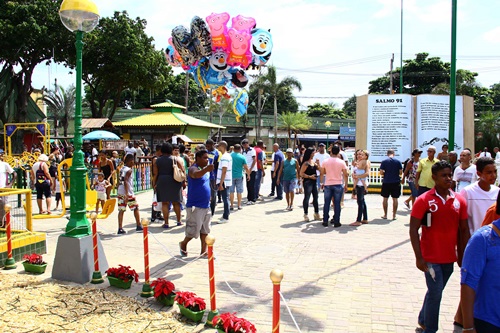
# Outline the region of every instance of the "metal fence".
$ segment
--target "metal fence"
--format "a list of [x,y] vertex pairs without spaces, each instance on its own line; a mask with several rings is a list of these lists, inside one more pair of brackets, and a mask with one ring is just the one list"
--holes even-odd
[[0,190],[0,214],[3,220],[5,215],[4,206],[6,204],[11,204],[11,226],[12,230],[26,230],[33,231],[32,224],[32,214],[31,203],[32,197],[31,190],[27,189],[14,189],[4,188]]

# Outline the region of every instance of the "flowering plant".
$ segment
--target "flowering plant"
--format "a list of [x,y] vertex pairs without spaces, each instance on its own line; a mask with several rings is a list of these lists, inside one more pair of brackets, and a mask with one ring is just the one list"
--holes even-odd
[[113,277],[117,278],[125,282],[129,282],[131,280],[135,280],[136,284],[138,281],[138,277],[139,277],[135,270],[128,266],[119,265],[119,267],[117,267],[109,268],[106,272],[107,275]]
[[188,309],[195,312],[201,311],[206,309],[206,304],[203,298],[198,297],[195,293],[186,291],[187,292],[177,292],[176,295],[175,300],[178,304],[183,306]]
[[227,333],[256,333],[256,329],[254,325],[246,319],[237,317],[235,313],[224,313],[214,317],[212,321],[216,329],[221,330]]
[[35,253],[33,253],[29,255],[24,255],[23,258],[24,262],[36,265],[42,265],[46,264],[43,260],[43,256]]
[[172,282],[167,280],[163,278],[159,278],[157,279],[151,283],[151,288],[155,289],[154,290],[154,298],[158,298],[162,296],[167,296],[173,293],[175,286]]

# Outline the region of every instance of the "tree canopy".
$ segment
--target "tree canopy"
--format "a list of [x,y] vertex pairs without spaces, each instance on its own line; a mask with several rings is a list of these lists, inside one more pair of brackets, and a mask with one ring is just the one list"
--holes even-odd
[[58,11],[62,0],[39,0],[35,1],[27,0],[7,1],[0,1],[0,65],[6,71],[10,71],[15,84],[4,88],[0,101],[0,114],[6,115],[5,104],[12,93],[17,89],[16,106],[17,110],[14,114],[14,119],[3,119],[1,120],[20,122],[25,121],[29,97],[33,90],[31,85],[33,72],[36,66],[42,63],[49,63],[53,60],[57,62],[63,61],[75,39],[71,39],[71,34],[60,22]]
[[314,104],[309,106],[307,112],[310,117],[323,117],[335,119],[346,119],[348,118],[347,114],[334,103],[323,104],[319,103]]
[[[159,90],[164,87],[167,78],[171,73],[171,69],[168,65],[162,51],[155,50],[153,43],[153,38],[145,34],[146,20],[140,18],[132,19],[128,17],[127,11],[115,12],[113,16],[101,18],[98,26],[90,33],[84,35],[83,62],[83,79],[87,86],[86,95],[93,117],[99,118],[104,117],[112,118],[116,110],[121,104],[123,91],[134,90],[141,88],[148,91],[155,89]],[[104,114],[106,105],[110,105],[109,101],[111,101],[108,114]],[[75,64],[73,56],[71,64]]]

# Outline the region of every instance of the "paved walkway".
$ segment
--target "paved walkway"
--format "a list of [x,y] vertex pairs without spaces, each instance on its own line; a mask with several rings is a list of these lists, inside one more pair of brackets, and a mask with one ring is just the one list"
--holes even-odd
[[[415,266],[415,261],[408,234],[409,212],[401,201],[397,221],[382,220],[381,196],[374,194],[366,196],[370,224],[359,227],[350,227],[357,213],[357,204],[347,193],[341,220],[343,226],[339,228],[323,227],[320,221],[303,222],[302,195],[297,195],[292,212],[285,211],[286,203],[265,197],[264,201],[231,214],[229,224],[212,224],[212,233],[215,237],[217,305],[222,312],[235,311],[255,324],[259,332],[270,332],[272,319],[272,284],[268,275],[273,268],[281,269],[284,273],[281,290],[302,332],[414,332],[417,317],[425,292],[424,276]],[[188,246],[189,255],[186,262],[179,260],[178,242],[183,239],[184,227],[175,227],[165,231],[156,223],[151,225],[150,249],[150,264],[152,277],[167,277],[175,283],[177,290],[193,291],[209,300],[207,260],[192,261],[200,249],[199,241],[193,240]],[[110,267],[120,264],[129,265],[143,273],[142,234],[136,233],[132,213],[127,210],[125,217],[127,234],[118,236],[116,211],[108,220],[98,220],[98,228]],[[457,265],[444,294],[441,309],[440,332],[453,332],[453,318],[459,299],[459,271]],[[63,232],[67,220],[63,219],[34,220],[34,230],[47,232],[47,261],[52,264],[58,236]],[[296,332],[292,319],[282,303],[281,332]],[[150,217],[151,192],[138,195],[142,217]],[[140,283],[122,294],[136,297],[142,287]],[[270,180],[268,174],[261,193],[268,195]],[[222,205],[218,204],[214,222],[222,215]],[[89,287],[107,288],[107,283]],[[323,197],[320,193],[320,210],[322,210]],[[50,277],[50,265],[45,277]],[[308,213],[312,219],[312,205]],[[200,325],[196,332],[204,330]],[[171,216],[171,225],[176,224]],[[145,301],[155,304],[153,299]]]

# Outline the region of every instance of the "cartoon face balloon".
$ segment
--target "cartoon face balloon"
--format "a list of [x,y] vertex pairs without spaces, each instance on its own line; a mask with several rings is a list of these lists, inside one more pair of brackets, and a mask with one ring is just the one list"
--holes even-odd
[[216,49],[218,50],[214,51],[209,61],[210,65],[211,68],[216,71],[219,72],[227,71],[229,67],[227,63],[227,53],[222,49]]
[[238,30],[242,31],[245,30],[249,32],[252,29],[256,26],[256,22],[254,18],[242,16],[243,15],[239,15],[237,16],[232,18],[232,28]]
[[252,29],[251,51],[253,56],[252,61],[253,66],[260,66],[266,64],[270,57],[273,46],[272,37],[269,31],[261,29]]
[[210,29],[210,33],[212,38],[212,47],[214,51],[217,48],[221,48],[225,49],[228,47],[227,40],[227,23],[230,19],[230,15],[226,12],[218,14],[213,13],[205,18]]
[[245,31],[238,31],[232,28],[228,32],[229,37],[230,41],[230,53],[228,61],[227,61],[229,65],[234,66],[242,66],[243,68],[247,68],[249,64],[251,59],[251,55],[249,46],[251,38],[251,35]]

